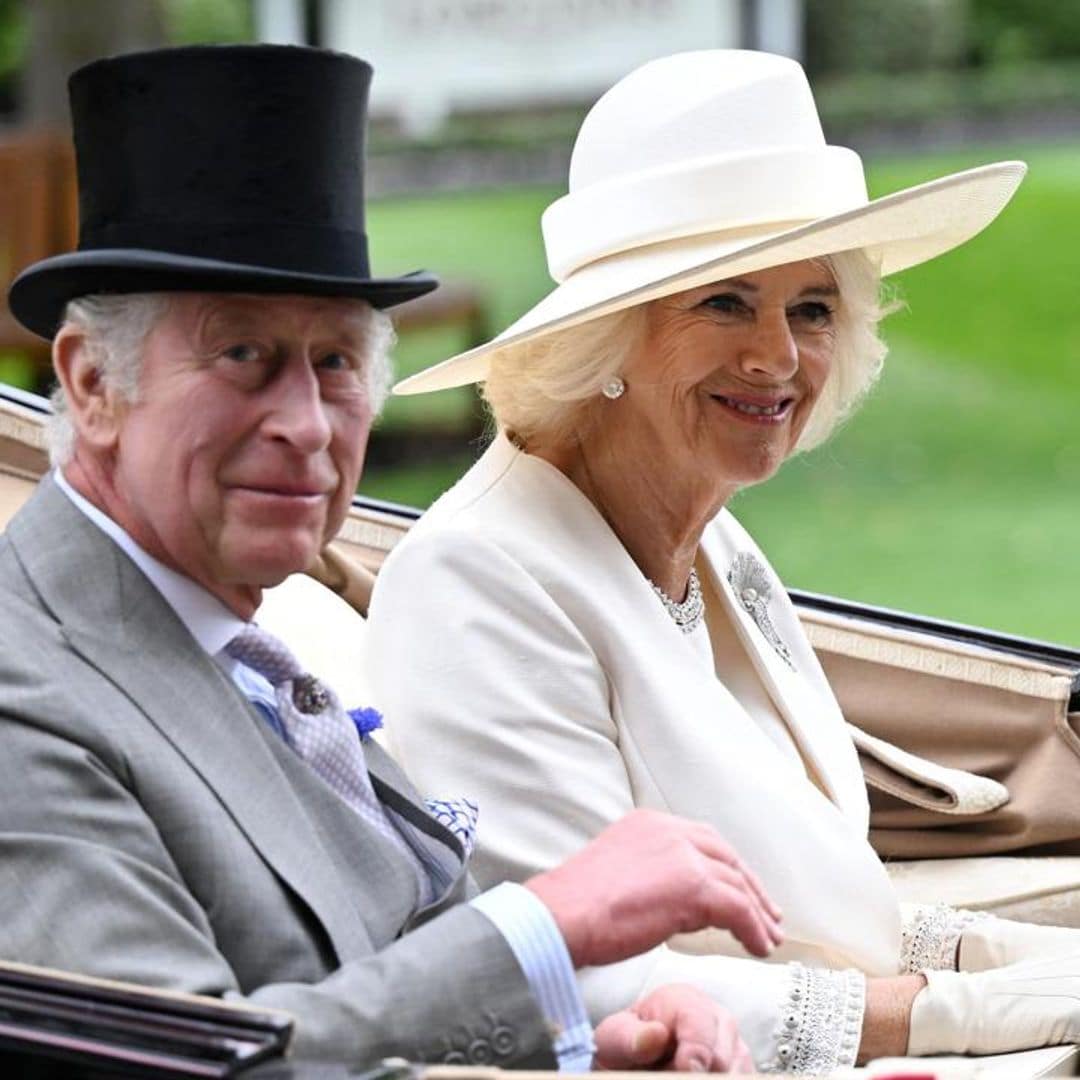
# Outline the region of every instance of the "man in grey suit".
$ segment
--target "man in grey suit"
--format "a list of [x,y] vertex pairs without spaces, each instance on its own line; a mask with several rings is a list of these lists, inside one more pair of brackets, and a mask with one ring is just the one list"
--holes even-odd
[[[50,338],[60,390],[52,439],[55,469],[0,539],[0,954],[12,959],[283,1008],[297,1017],[297,1054],[367,1064],[388,1055],[474,1064],[588,1067],[595,1047],[571,969],[630,957],[683,930],[726,925],[758,956],[780,941],[776,912],[740,859],[709,828],[651,813],[629,817],[557,870],[475,897],[464,869],[468,821],[431,815],[393,762],[354,727],[330,689],[313,682],[253,621],[263,589],[308,566],[341,524],[360,474],[366,437],[384,387],[388,323],[379,310],[435,287],[428,275],[373,278],[365,251],[360,144],[370,68],[360,60],[307,49],[232,47],[171,50],[100,61],[74,74],[71,86],[81,190],[80,251],[34,265],[13,286],[9,304],[23,324]],[[595,1029],[598,1063],[622,1067],[670,1061],[685,1069],[750,1065],[730,1019],[689,988],[662,988]]]

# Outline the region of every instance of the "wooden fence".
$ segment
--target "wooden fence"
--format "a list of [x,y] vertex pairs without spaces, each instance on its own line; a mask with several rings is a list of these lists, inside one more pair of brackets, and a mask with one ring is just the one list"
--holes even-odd
[[[72,250],[76,246],[78,214],[73,150],[68,135],[58,132],[13,130],[0,133],[0,285],[5,296],[9,285],[23,268],[40,259]],[[12,316],[5,302],[0,305],[0,351],[15,350],[28,353],[40,370],[48,370],[49,344],[21,327]]]

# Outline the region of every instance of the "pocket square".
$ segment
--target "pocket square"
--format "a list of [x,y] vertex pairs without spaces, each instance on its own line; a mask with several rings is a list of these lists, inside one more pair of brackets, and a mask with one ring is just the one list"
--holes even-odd
[[462,797],[450,800],[430,799],[426,801],[427,809],[432,816],[456,836],[462,845],[466,862],[471,855],[475,842],[475,837],[479,806],[470,799]]

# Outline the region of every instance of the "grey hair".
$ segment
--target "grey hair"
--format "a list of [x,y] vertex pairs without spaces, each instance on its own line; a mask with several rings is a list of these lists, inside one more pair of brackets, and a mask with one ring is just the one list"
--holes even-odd
[[[130,403],[137,402],[143,348],[146,338],[167,310],[170,293],[141,293],[121,295],[89,295],[69,301],[64,310],[63,323],[78,326],[86,335],[86,345],[106,387],[116,393],[121,400]],[[389,393],[393,375],[390,353],[395,340],[393,325],[386,313],[365,304],[363,310],[368,314],[365,330],[369,358],[365,374],[369,399],[376,414],[380,411]],[[69,461],[74,450],[75,431],[63,386],[57,385],[51,396],[53,410],[46,432],[51,465],[58,467]]]
[[[125,401],[135,403],[137,396],[143,342],[167,308],[166,294],[147,293],[123,295],[89,295],[70,300],[65,307],[63,325],[75,325],[85,333],[87,348],[104,386]],[[46,429],[50,460],[55,468],[70,461],[75,445],[75,431],[64,387],[58,383],[51,396],[53,412]]]
[[[494,354],[482,392],[498,426],[526,442],[539,437],[562,442],[582,419],[590,404],[595,402],[603,384],[620,372],[628,356],[643,335],[645,305],[638,305]],[[878,266],[859,250],[834,254],[817,260],[832,273],[840,295],[835,318],[836,340],[833,368],[796,447],[802,452],[820,444],[848,417],[875,384],[888,349],[877,331],[880,320],[897,305],[885,300]]]

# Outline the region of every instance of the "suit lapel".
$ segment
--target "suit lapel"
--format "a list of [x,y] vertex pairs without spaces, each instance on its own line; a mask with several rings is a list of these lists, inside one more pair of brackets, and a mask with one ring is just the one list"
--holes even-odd
[[463,895],[467,880],[467,868],[461,843],[455,835],[424,808],[423,800],[391,757],[373,740],[365,745],[366,761],[376,794],[399,830],[427,868],[435,887],[434,898],[416,912],[412,922],[421,922]]
[[161,596],[119,548],[69,502],[48,479],[7,530],[15,549],[47,608],[62,625],[72,648],[122,690],[212,789],[235,822],[278,875],[305,901],[325,928],[341,960],[368,951],[371,943],[341,878],[326,853],[318,831],[266,739],[254,710],[219,668],[204,653]]

